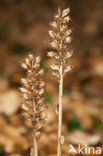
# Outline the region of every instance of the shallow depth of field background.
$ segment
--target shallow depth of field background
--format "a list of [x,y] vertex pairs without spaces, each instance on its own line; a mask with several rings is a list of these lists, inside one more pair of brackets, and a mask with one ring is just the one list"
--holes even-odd
[[[45,74],[44,78],[46,82],[46,90],[44,95],[49,107],[48,112],[48,117],[46,126],[42,129],[42,133],[39,145],[39,156],[56,156],[57,128],[57,117],[54,110],[54,106],[58,101],[58,84],[51,74],[50,66],[51,62],[46,53],[50,50],[49,43],[48,31],[50,28],[49,24],[57,10],[58,5],[58,1],[54,0],[0,0],[0,156],[29,156],[30,148],[32,145],[32,131],[30,122],[23,118],[20,106],[22,102],[21,96],[19,90],[21,77],[26,76],[20,65],[26,56],[31,52],[34,56],[41,55],[42,57],[41,68],[45,68]],[[78,149],[78,144],[91,146],[95,147],[99,146],[103,148],[103,0],[61,0],[61,5],[63,9],[69,6],[71,10],[70,16],[72,20],[69,25],[73,32],[72,35],[72,45],[74,52],[73,57],[69,60],[73,67],[73,70],[66,76],[64,80],[63,103],[63,132],[66,137],[65,143],[62,148],[63,150],[63,156],[68,156],[69,144],[73,144]],[[87,156],[93,156],[92,152],[91,154]]]

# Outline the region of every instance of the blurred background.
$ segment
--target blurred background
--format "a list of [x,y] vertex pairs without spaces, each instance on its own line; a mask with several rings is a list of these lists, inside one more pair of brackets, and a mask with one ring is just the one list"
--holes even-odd
[[[57,117],[54,110],[54,105],[58,103],[58,84],[55,79],[51,75],[51,70],[49,70],[50,61],[47,57],[47,51],[50,49],[49,44],[48,30],[50,29],[49,23],[53,18],[54,14],[57,12],[58,4],[63,9],[69,6],[71,10],[70,14],[71,20],[69,26],[72,30],[72,45],[74,52],[73,56],[70,60],[70,65],[72,63],[73,69],[66,77],[64,81],[63,102],[63,132],[66,137],[63,147],[63,156],[68,156],[69,144],[72,143],[77,149],[77,144],[92,146],[96,147],[99,146],[103,148],[103,1],[101,0],[55,0],[0,0],[0,156],[29,156],[30,148],[32,145],[32,130],[30,122],[24,119],[20,106],[22,102],[21,96],[19,92],[20,83],[20,79],[26,75],[21,68],[20,64],[29,53],[31,53],[35,56],[40,55],[42,56],[41,68],[45,69],[46,90],[44,95],[49,107],[47,125],[42,129],[42,133],[39,145],[39,156],[56,156],[57,128]],[[92,156],[92,153],[87,156]]]

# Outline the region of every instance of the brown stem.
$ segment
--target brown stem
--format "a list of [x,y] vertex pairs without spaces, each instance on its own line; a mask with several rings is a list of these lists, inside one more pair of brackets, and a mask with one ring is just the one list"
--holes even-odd
[[37,142],[34,136],[34,156],[38,156],[38,151]]
[[59,108],[58,121],[58,143],[57,156],[61,156],[61,140],[62,126],[62,104],[63,90],[63,65],[61,65],[60,68],[60,77],[59,90]]
[[[37,142],[35,138],[35,134],[33,140],[34,138],[34,156],[38,156],[38,149]],[[33,97],[33,102],[34,110],[35,112],[35,104],[34,99]]]

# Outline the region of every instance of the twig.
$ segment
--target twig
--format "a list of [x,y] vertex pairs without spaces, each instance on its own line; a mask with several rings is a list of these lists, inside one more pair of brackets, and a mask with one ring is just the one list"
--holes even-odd
[[63,91],[63,68],[61,64],[60,69],[60,77],[59,90],[59,109],[58,122],[58,148],[57,152],[58,150],[57,155],[60,156],[61,156],[61,140],[62,126],[62,105]]

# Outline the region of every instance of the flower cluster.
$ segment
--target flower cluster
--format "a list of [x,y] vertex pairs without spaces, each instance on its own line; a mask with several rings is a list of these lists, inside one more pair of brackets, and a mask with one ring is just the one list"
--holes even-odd
[[25,63],[22,63],[22,67],[27,71],[26,78],[21,79],[22,87],[21,89],[20,87],[21,93],[22,91],[22,96],[24,100],[24,104],[23,102],[22,107],[24,111],[24,116],[32,122],[34,132],[34,136],[36,140],[38,140],[40,136],[40,129],[44,124],[46,120],[46,116],[45,111],[47,108],[43,94],[44,92],[44,88],[45,84],[42,77],[44,73],[43,69],[40,69],[40,63],[41,59],[40,56],[38,56],[35,58],[31,54],[25,59]]
[[54,16],[54,21],[50,23],[50,25],[52,28],[53,29],[49,31],[49,34],[51,38],[50,45],[55,51],[54,53],[54,51],[48,52],[48,56],[52,58],[54,58],[54,59],[56,63],[53,65],[51,65],[51,68],[54,70],[53,75],[54,76],[58,79],[60,79],[60,73],[59,75],[60,69],[61,64],[63,68],[63,76],[69,71],[71,70],[71,66],[67,66],[66,63],[67,65],[67,60],[72,56],[73,52],[74,51],[69,51],[69,45],[71,41],[71,37],[70,36],[72,31],[70,30],[72,29],[68,29],[68,23],[70,20],[70,16],[69,18],[68,14],[70,11],[70,9],[68,8],[66,9],[65,9],[61,12],[60,8],[59,10],[58,8],[58,14]]

